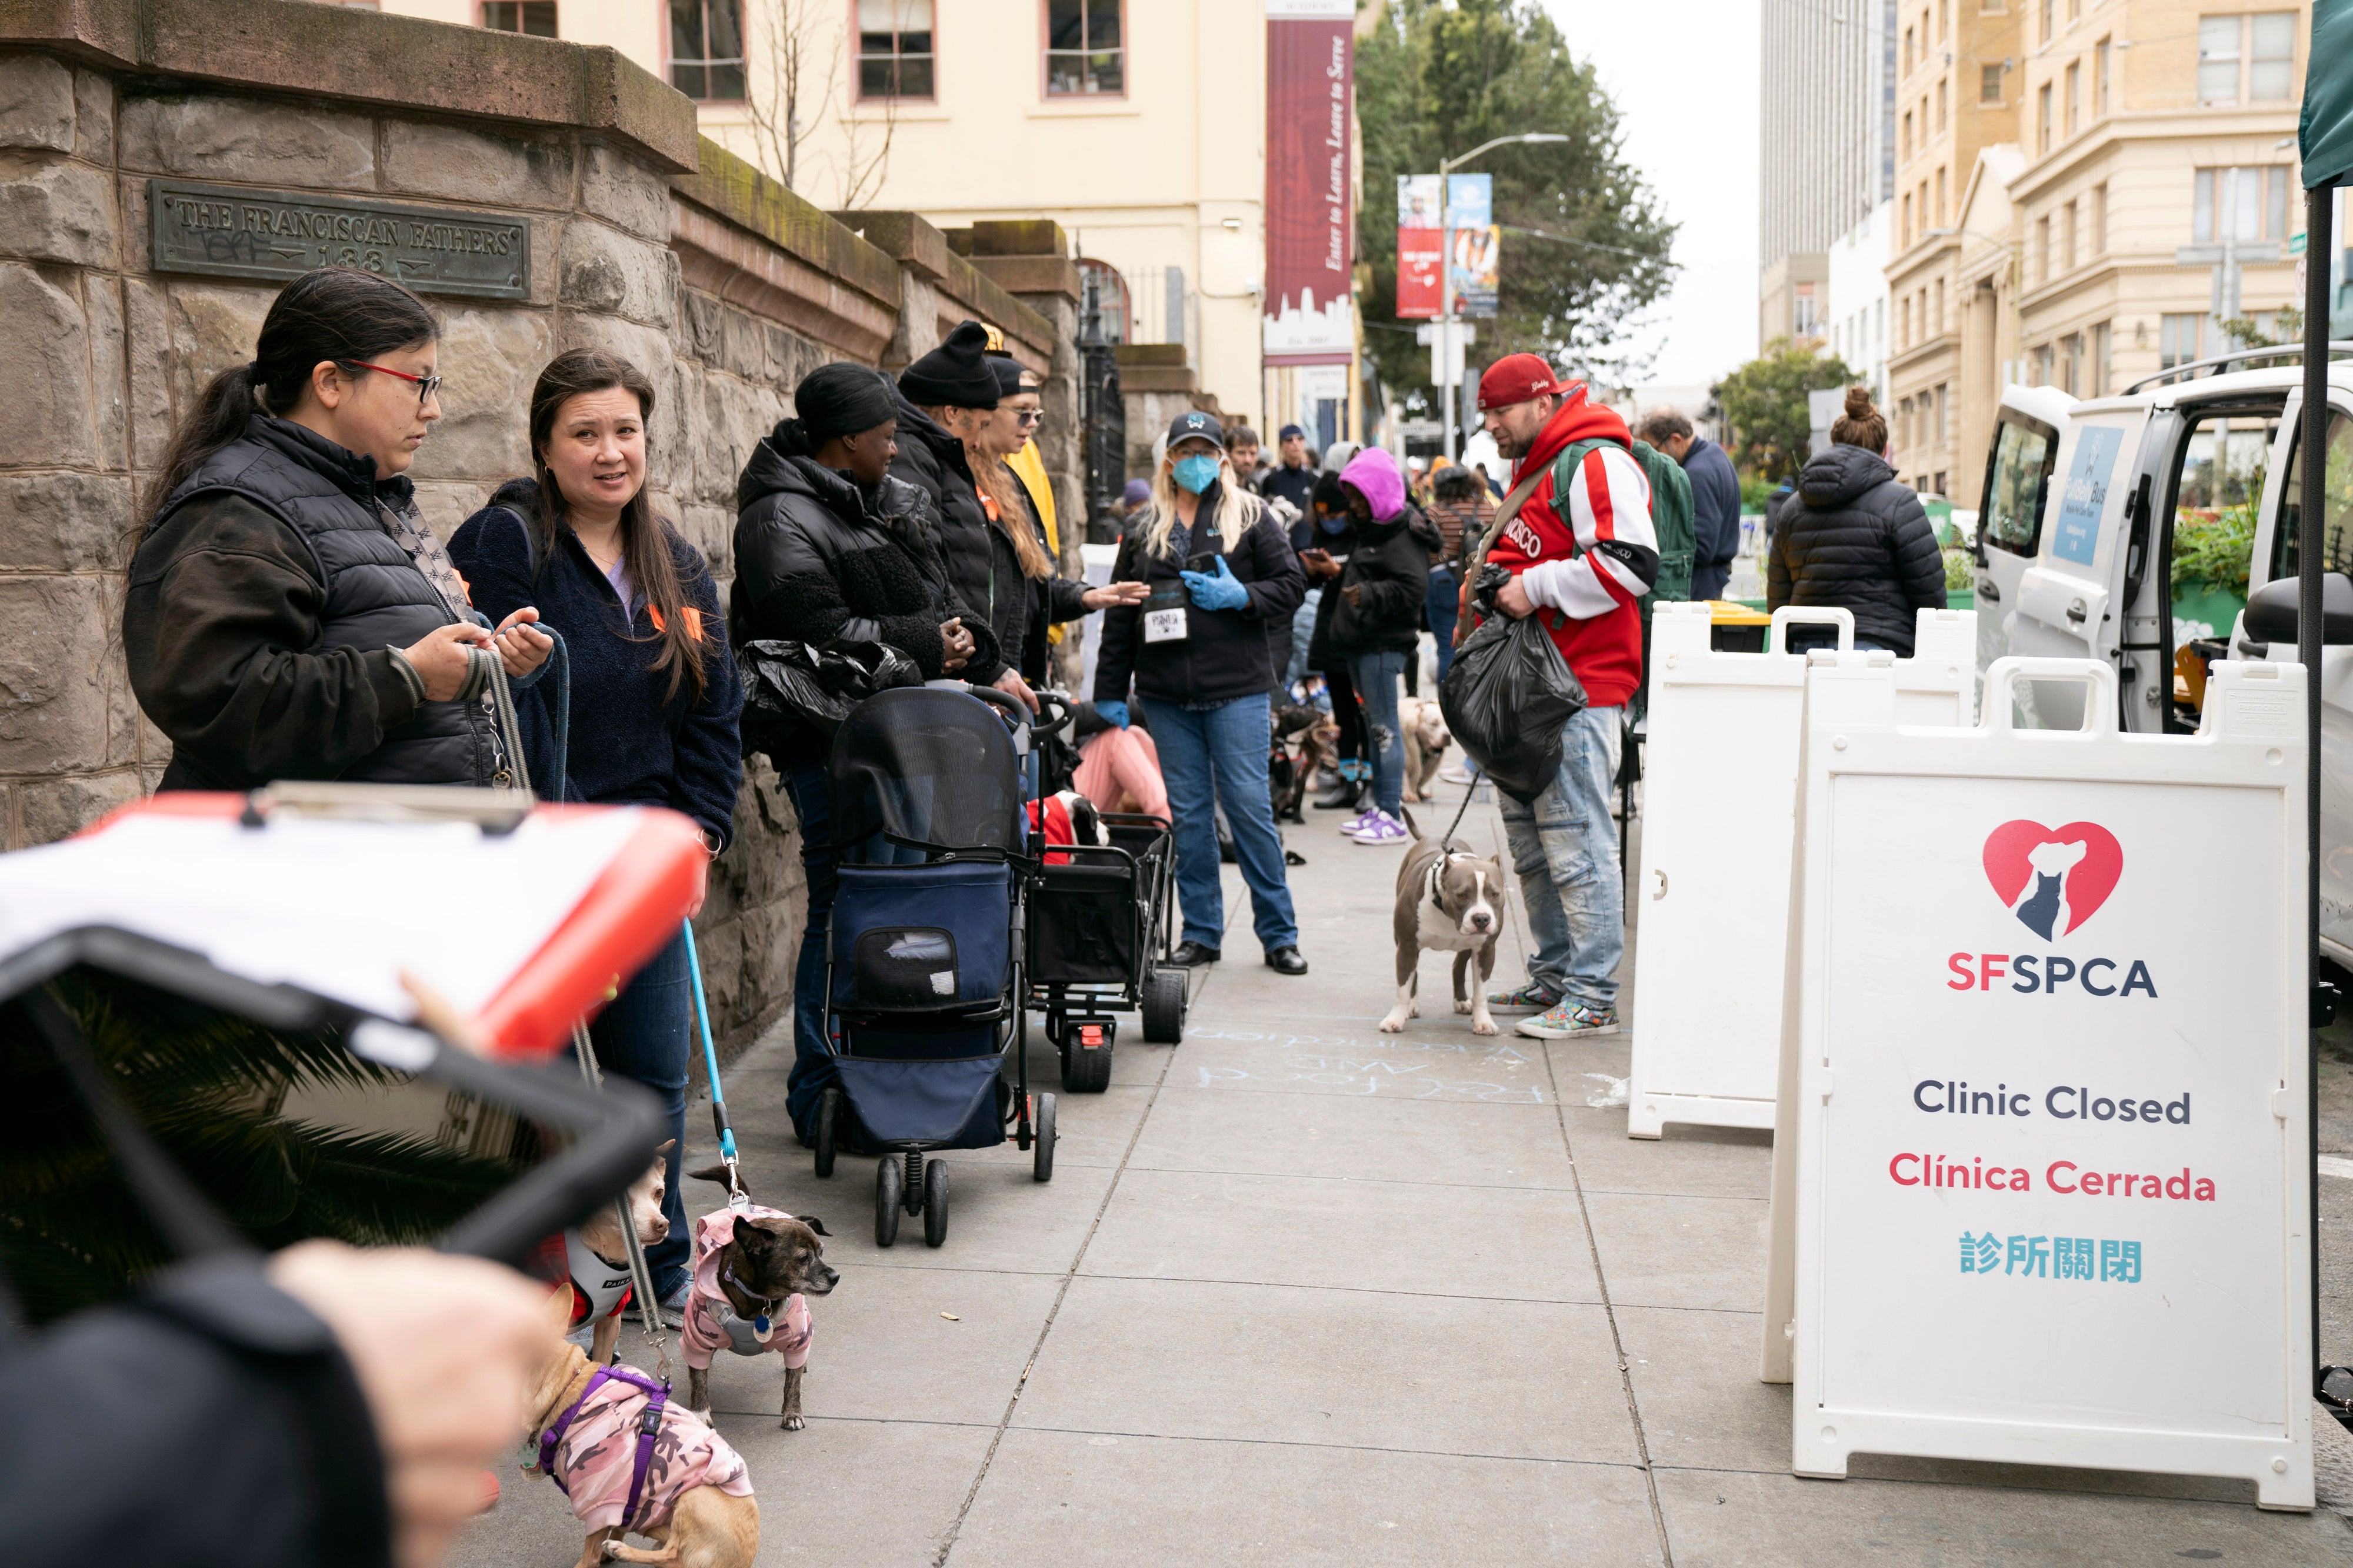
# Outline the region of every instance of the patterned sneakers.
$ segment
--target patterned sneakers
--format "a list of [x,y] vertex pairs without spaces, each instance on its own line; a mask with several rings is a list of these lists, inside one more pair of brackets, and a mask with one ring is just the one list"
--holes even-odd
[[1490,993],[1488,999],[1491,1011],[1543,1013],[1553,1009],[1560,1001],[1560,994],[1535,980],[1527,980],[1514,990]]
[[1582,1038],[1618,1033],[1620,1026],[1614,1007],[1595,1008],[1565,1001],[1540,1016],[1524,1018],[1514,1026],[1519,1035],[1542,1039]]

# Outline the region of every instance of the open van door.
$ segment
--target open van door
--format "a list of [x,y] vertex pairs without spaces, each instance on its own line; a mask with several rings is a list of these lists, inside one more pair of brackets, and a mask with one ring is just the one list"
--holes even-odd
[[[2146,531],[2137,536],[2128,524],[2138,515],[2136,483],[2150,408],[2146,401],[2116,399],[2075,405],[2057,447],[2036,557],[2020,575],[2012,609],[2009,652],[2023,657],[2096,658],[2116,668],[2123,664],[2128,605],[2147,572],[2148,546]],[[2097,687],[2080,682],[2021,682],[2020,703],[2042,727],[2073,729],[2083,723],[2082,702]]]
[[2008,656],[2020,579],[2038,554],[2047,485],[2074,399],[2055,389],[2010,385],[2004,390],[1989,453],[1974,550],[1978,625],[1977,667],[1980,677],[1995,659]]

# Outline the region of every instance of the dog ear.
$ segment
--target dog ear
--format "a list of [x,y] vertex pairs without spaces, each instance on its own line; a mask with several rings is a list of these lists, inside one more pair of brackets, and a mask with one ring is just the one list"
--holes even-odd
[[657,1158],[666,1159],[677,1143],[677,1140],[673,1138],[666,1141],[657,1147],[654,1152]]
[[728,1178],[727,1168],[723,1162],[694,1171],[684,1173],[692,1179],[720,1184],[725,1184]]
[[827,1228],[821,1220],[814,1216],[805,1215],[799,1217],[801,1222],[817,1235],[829,1237],[831,1234]]
[[1068,792],[1067,804],[1072,828],[1073,843],[1101,847],[1108,844],[1108,837],[1103,829],[1097,808],[1090,799],[1074,792]]

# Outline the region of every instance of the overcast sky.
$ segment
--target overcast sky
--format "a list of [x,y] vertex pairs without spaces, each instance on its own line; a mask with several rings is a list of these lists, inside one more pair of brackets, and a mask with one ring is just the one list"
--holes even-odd
[[1683,267],[1677,288],[1649,313],[1656,322],[1649,337],[1662,346],[1647,379],[1665,384],[1711,382],[1756,353],[1760,0],[1687,0],[1659,5],[1544,0],[1577,58],[1592,61],[1620,111],[1626,156],[1659,194],[1670,219],[1681,225],[1672,255]]

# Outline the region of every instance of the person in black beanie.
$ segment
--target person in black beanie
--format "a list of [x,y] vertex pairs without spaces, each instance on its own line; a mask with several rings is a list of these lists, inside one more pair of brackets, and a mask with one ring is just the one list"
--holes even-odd
[[[758,443],[739,481],[730,634],[736,647],[763,637],[820,644],[838,637],[884,643],[908,655],[926,679],[969,678],[976,668],[1004,668],[987,625],[957,600],[949,583],[928,494],[892,473],[898,454],[899,399],[881,373],[845,363],[812,371],[795,392],[796,413]],[[821,1036],[827,920],[837,886],[824,736],[807,729],[772,740],[770,754],[798,811],[809,910],[795,978],[795,1063],[788,1083],[787,1110],[805,1143],[814,1142],[818,1100],[835,1074]]]
[[[1001,395],[997,377],[987,356],[987,330],[978,321],[965,321],[938,348],[914,361],[900,375],[896,388],[899,447],[891,472],[926,494],[937,515],[940,544],[954,597],[975,613],[975,626],[1016,627],[1017,634],[966,668],[964,678],[1007,692],[1036,709],[1035,695],[1018,669],[1029,606],[1026,583],[1001,580],[987,509],[975,482],[965,444],[986,433]],[[1009,620],[998,608],[1000,601],[1015,614]]]

